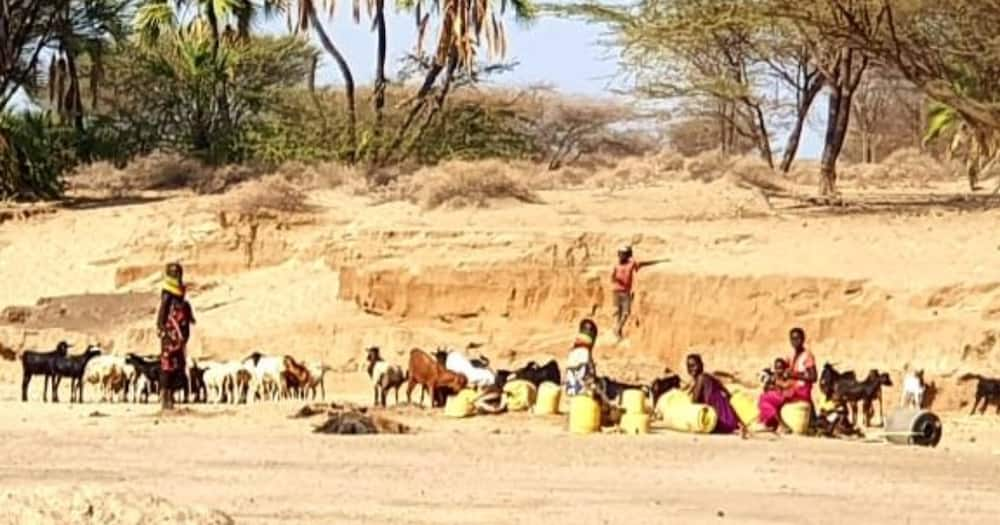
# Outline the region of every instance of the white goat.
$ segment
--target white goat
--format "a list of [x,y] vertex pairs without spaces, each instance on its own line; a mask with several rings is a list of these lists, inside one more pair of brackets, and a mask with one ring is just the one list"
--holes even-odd
[[906,373],[902,383],[900,407],[910,407],[918,409],[923,408],[924,398],[926,390],[926,386],[923,379],[923,370],[917,370]]
[[101,385],[101,401],[114,401],[114,395],[122,390],[127,390],[127,383],[128,379],[125,375],[126,362],[124,356],[110,355],[99,355],[90,360],[87,364],[84,374],[84,381],[92,385]]
[[248,394],[248,402],[259,394],[261,400],[268,400],[277,401],[281,392],[282,374],[285,370],[284,358],[276,356],[265,356],[259,352],[255,352],[242,362],[253,366],[253,377],[250,390]]
[[464,354],[456,350],[448,352],[445,367],[449,370],[466,376],[469,386],[484,387],[493,386],[496,381],[495,374],[488,368],[475,367]]
[[205,384],[206,394],[206,402],[213,402],[220,403],[223,397],[225,391],[226,379],[228,376],[228,368],[226,363],[212,362],[209,361],[200,363],[201,368],[205,369],[203,380]]
[[315,401],[317,389],[319,389],[321,393],[321,400],[325,401],[325,374],[333,369],[330,367],[320,362],[313,362],[306,365],[310,375],[310,383],[308,387],[311,393],[313,401],[314,399]]

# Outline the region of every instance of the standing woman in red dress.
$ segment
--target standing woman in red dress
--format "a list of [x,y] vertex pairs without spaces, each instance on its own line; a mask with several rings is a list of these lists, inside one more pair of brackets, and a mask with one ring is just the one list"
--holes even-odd
[[186,287],[183,281],[183,267],[178,263],[169,263],[166,268],[157,320],[157,330],[161,343],[160,364],[161,368],[160,379],[160,394],[161,407],[166,410],[173,408],[173,393],[177,384],[186,384],[186,347],[190,334],[190,324],[195,323],[192,309],[185,297]]

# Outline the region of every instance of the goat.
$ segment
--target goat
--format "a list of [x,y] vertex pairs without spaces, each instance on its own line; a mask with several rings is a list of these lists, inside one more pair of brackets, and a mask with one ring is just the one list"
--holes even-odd
[[[217,403],[221,403],[228,399],[226,396],[228,386],[227,381],[230,375],[231,371],[229,363],[204,362],[200,365],[204,368],[203,379],[206,401],[210,400]],[[232,370],[236,370],[235,366]]]
[[970,415],[974,414],[981,401],[982,403],[980,414],[984,414],[989,404],[994,402],[997,406],[997,413],[1000,414],[1000,379],[994,378],[988,378],[978,374],[967,373],[959,378],[959,382],[965,382],[971,380],[978,380],[975,396]]
[[905,375],[902,384],[902,388],[900,404],[901,407],[911,407],[917,409],[923,408],[926,385],[923,377],[924,373],[923,370],[912,371]]
[[447,354],[445,368],[455,373],[463,375],[467,378],[469,384],[479,388],[481,387],[494,386],[496,382],[496,377],[494,372],[488,368],[478,367],[473,364],[464,354],[458,351],[452,351]]
[[399,389],[408,378],[400,366],[391,364],[386,361],[381,357],[379,347],[366,348],[367,372],[373,387],[373,405],[385,407],[388,390],[394,390],[396,404],[399,405]]
[[421,385],[421,406],[423,403],[425,390],[430,394],[432,407],[444,405],[444,389],[449,389],[456,393],[466,387],[468,380],[464,375],[448,370],[429,354],[419,349],[415,348],[410,351],[408,386],[407,391],[407,403],[411,402],[411,394],[416,385]]
[[198,402],[207,403],[207,389],[204,378],[207,368],[203,365],[199,366],[196,360],[192,359],[188,369],[190,390],[192,392],[194,402]]
[[283,390],[282,395],[286,397],[304,398],[306,389],[311,382],[311,376],[307,367],[297,362],[290,356],[286,355],[283,359],[283,363],[284,369],[281,373],[282,381],[281,386]]
[[856,426],[858,422],[857,415],[857,403],[861,400],[865,419],[865,426],[870,427],[873,414],[873,402],[878,399],[880,420],[885,425],[881,390],[883,386],[893,386],[889,374],[873,369],[869,373],[865,380],[860,382],[842,378],[834,384],[833,402],[850,406],[851,423]]
[[124,390],[124,397],[128,395],[128,384],[132,367],[127,365],[123,356],[113,355],[99,355],[91,360],[87,365],[84,376],[85,381],[93,385],[101,385],[101,401],[114,400],[114,395]]
[[21,357],[23,374],[22,379],[22,402],[27,402],[27,393],[30,382],[33,375],[43,375],[45,380],[43,388],[43,401],[48,401],[48,393],[50,380],[54,381],[54,374],[53,367],[55,359],[66,356],[68,351],[73,346],[65,341],[60,341],[53,351],[47,352],[27,351],[23,352]]
[[310,381],[308,388],[311,394],[312,400],[316,399],[317,389],[321,394],[321,400],[325,401],[325,374],[333,369],[332,368],[319,362],[313,362],[307,365],[310,375]]
[[27,401],[27,390],[30,380],[33,375],[43,375],[45,380],[43,387],[43,400],[48,401],[49,381],[53,375],[52,365],[56,356],[66,356],[68,351],[73,345],[65,341],[61,341],[57,345],[55,350],[48,352],[24,351],[21,356],[23,377],[22,378],[22,401]]
[[159,359],[148,361],[133,353],[129,353],[126,357],[126,363],[134,367],[136,373],[135,382],[133,386],[133,402],[137,402],[140,391],[140,385],[143,399],[142,403],[147,403],[149,395],[151,391],[159,392],[159,377],[162,370]]
[[262,400],[277,400],[279,396],[282,382],[282,374],[285,370],[285,365],[282,358],[275,356],[266,356],[259,352],[254,352],[243,361],[244,365],[252,363],[254,375],[251,386],[251,391],[248,395],[248,402],[259,395]]
[[609,401],[613,401],[617,403],[621,403],[621,398],[625,390],[635,389],[643,391],[648,397],[650,393],[650,388],[645,385],[630,384],[616,381],[607,376],[601,376],[596,379],[596,384],[599,391],[603,393],[604,397]]
[[652,404],[654,407],[662,395],[672,390],[680,388],[681,380],[679,375],[670,373],[667,369],[665,372],[668,375],[653,380],[648,388],[648,390]]
[[58,402],[58,388],[62,377],[70,378],[70,402],[83,403],[84,382],[83,378],[88,362],[101,354],[100,348],[95,346],[89,346],[84,353],[78,355],[58,356],[53,360],[53,402]]
[[857,378],[854,371],[849,371],[841,372],[837,371],[831,363],[825,363],[822,369],[819,379],[820,390],[825,395],[827,399],[831,399],[834,393],[835,385],[842,380],[852,383],[857,383]]
[[523,367],[512,372],[508,380],[516,379],[529,381],[537,387],[544,382],[551,382],[558,385],[561,384],[561,376],[558,363],[554,360],[549,360],[545,365],[540,366],[534,361],[530,361]]

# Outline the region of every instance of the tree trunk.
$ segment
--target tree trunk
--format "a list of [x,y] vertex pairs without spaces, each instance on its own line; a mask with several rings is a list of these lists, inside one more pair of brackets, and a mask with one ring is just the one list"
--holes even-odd
[[762,157],[771,169],[774,170],[774,164],[772,150],[765,117],[759,105],[755,104],[751,104],[747,101],[748,106],[753,110],[757,121],[756,127],[759,135],[757,139],[758,144],[758,148]]
[[346,60],[326,33],[319,21],[314,7],[310,3],[308,16],[324,49],[332,56],[340,71],[344,80],[344,87],[346,100],[348,121],[348,133],[350,149],[348,156],[348,161],[353,163],[356,157],[357,151],[356,119],[355,86],[353,76]]
[[72,49],[66,49],[66,56],[67,70],[69,77],[69,89],[66,95],[67,99],[65,106],[68,114],[71,117],[75,130],[82,135],[84,131],[83,108],[78,71],[74,55]]
[[823,83],[819,81],[814,81],[816,82],[808,87],[800,101],[797,110],[796,119],[788,138],[780,167],[781,172],[788,173],[794,161],[800,144],[802,132],[804,131],[805,123],[814,101],[822,89]]
[[720,148],[721,152],[724,156],[728,153],[727,148],[728,145],[727,140],[728,134],[727,130],[726,107],[724,102],[719,102],[718,111],[719,111],[718,126]]
[[387,48],[387,34],[384,9],[384,0],[376,0],[376,12],[374,20],[377,36],[376,73],[374,83],[373,103],[375,116],[374,127],[374,136],[377,138],[381,136],[385,102],[385,94],[387,82],[385,71]]
[[820,183],[819,191],[821,195],[833,195],[836,190],[836,164],[844,138],[840,128],[841,117],[840,113],[843,96],[839,87],[832,88],[828,100],[828,111],[825,135],[824,147],[821,158]]
[[824,196],[836,194],[836,165],[842,150],[849,126],[854,94],[867,67],[868,61],[867,57],[861,57],[856,68],[854,51],[850,49],[842,50],[841,59],[834,74],[834,85],[830,85],[831,91],[829,102],[827,126],[824,148],[821,160],[820,180],[819,193]]

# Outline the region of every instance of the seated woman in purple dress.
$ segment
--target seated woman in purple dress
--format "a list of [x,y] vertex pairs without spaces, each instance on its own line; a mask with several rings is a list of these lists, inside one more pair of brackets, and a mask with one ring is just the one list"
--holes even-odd
[[717,415],[717,423],[714,433],[731,434],[739,430],[744,439],[747,435],[747,428],[740,420],[730,402],[730,394],[717,378],[705,372],[702,357],[698,354],[689,354],[686,360],[687,369],[692,379],[691,394],[692,402],[709,405],[714,409]]

